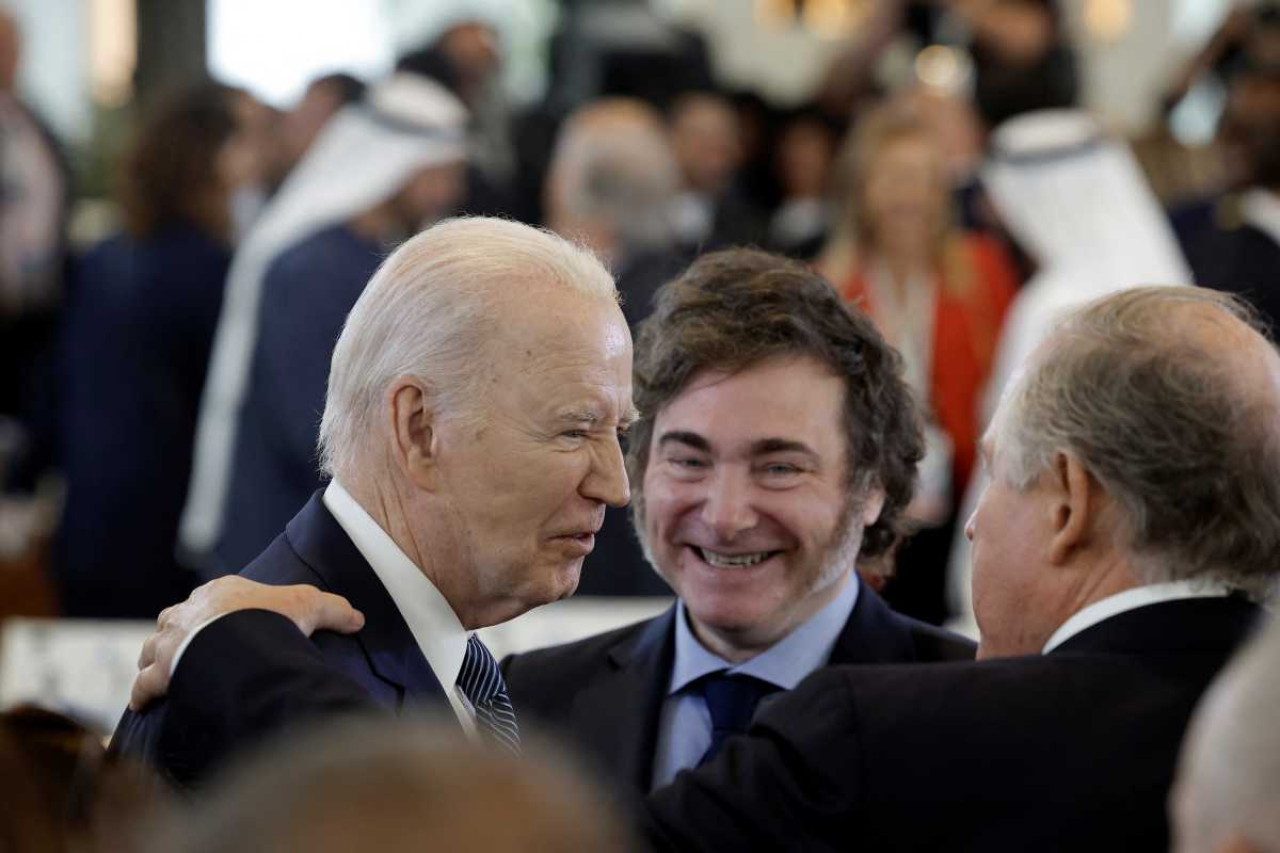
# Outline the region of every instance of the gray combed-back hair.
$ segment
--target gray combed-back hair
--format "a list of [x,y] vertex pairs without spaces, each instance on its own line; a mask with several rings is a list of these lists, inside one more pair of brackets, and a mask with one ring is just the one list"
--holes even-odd
[[591,252],[545,230],[501,219],[470,217],[443,220],[404,243],[381,264],[348,316],[333,353],[319,440],[321,470],[331,477],[353,463],[367,437],[374,435],[388,388],[397,377],[412,376],[424,382],[436,410],[456,416],[474,413],[481,397],[476,392],[490,362],[485,356],[485,343],[501,332],[492,305],[504,290],[518,291],[530,283],[550,284],[616,302],[617,292],[611,275]]
[[[1211,345],[1208,338],[1238,321],[1263,334],[1252,310],[1232,296],[1191,287],[1142,287],[1101,298],[1068,318],[1057,330],[1050,344],[1011,391],[999,433],[1008,461],[1006,478],[1023,489],[1051,465],[1055,453],[1065,451],[1079,459],[1123,509],[1128,545],[1148,582],[1195,578],[1218,579],[1245,590],[1264,593],[1280,570],[1280,409],[1276,394],[1257,387],[1256,372],[1241,376],[1242,359],[1223,359],[1221,343]],[[1217,311],[1220,322],[1197,327],[1187,321],[1193,309]]]

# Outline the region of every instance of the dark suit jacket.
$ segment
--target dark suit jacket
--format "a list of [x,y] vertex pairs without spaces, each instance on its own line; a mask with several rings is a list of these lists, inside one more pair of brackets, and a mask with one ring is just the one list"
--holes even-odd
[[116,732],[112,749],[146,758],[181,787],[189,787],[229,754],[302,716],[375,704],[396,712],[411,704],[434,705],[448,714],[447,697],[397,608],[375,573],[321,501],[318,491],[275,541],[241,575],[267,584],[311,584],[345,597],[366,616],[365,629],[351,636],[319,631],[308,644],[286,619],[259,611],[231,614],[208,625],[188,648],[172,682],[169,697],[137,715],[127,711]]
[[[674,605],[666,613],[654,619],[569,644],[508,657],[502,664],[514,706],[524,720],[534,720],[581,748],[589,762],[610,777],[644,792],[650,789],[661,708],[667,693],[673,660],[676,609]],[[856,604],[838,639],[829,662],[836,664],[971,660],[975,649],[971,641],[893,612],[874,591],[863,584]]]
[[66,616],[153,619],[160,610],[187,597],[197,582],[194,575],[180,567],[174,555],[181,510],[187,491],[198,411],[230,258],[229,250],[190,224],[173,221],[142,240],[121,234],[104,241],[85,256],[73,278],[59,343],[57,395],[57,444],[67,486],[66,501],[56,540],[52,568]]
[[656,848],[686,851],[761,850],[1144,850],[1167,851],[1166,799],[1183,730],[1198,697],[1253,624],[1260,609],[1239,598],[1172,601],[1120,614],[1077,635],[1047,656],[924,666],[834,667],[822,670],[765,710],[747,738],[731,739],[715,762],[680,777],[648,800],[647,830]]

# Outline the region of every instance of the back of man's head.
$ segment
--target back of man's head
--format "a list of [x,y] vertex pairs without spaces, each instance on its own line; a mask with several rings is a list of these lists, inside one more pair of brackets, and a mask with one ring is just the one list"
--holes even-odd
[[626,98],[610,98],[593,103],[572,113],[560,130],[547,181],[547,209],[549,226],[568,236],[589,236],[593,230],[607,229],[612,245],[596,247],[616,255],[667,246],[671,241],[670,204],[679,186],[679,171],[658,111],[640,101]]
[[159,834],[153,849],[183,853],[220,853],[306,851],[313,853],[365,850],[393,853],[426,850],[482,850],[488,853],[544,853],[632,849],[613,808],[554,752],[526,744],[524,759],[461,740],[454,726],[435,727],[419,721],[366,718],[326,726],[272,746],[227,773],[205,792],[197,812],[176,815],[167,831]]
[[501,219],[476,217],[443,220],[401,245],[378,269],[349,314],[332,356],[327,396],[320,431],[321,468],[334,476],[351,467],[368,442],[377,438],[388,387],[400,376],[418,377],[429,391],[436,411],[460,416],[473,413],[484,398],[479,389],[487,369],[486,341],[507,324],[519,321],[520,314],[539,310],[538,288],[567,290],[588,299],[617,300],[617,290],[609,273],[592,253],[547,231]]
[[1201,703],[1187,734],[1171,806],[1176,833],[1176,850],[1183,853],[1280,853],[1280,727],[1277,723],[1277,711],[1280,707],[1280,622],[1273,622],[1220,676]]
[[1189,286],[1136,288],[1096,301],[1070,317],[1038,351],[1000,409],[996,424],[1010,481],[1023,488],[1048,470],[1056,453],[1070,453],[1097,480],[1119,509],[1118,546],[1126,551],[1140,583],[1210,578],[1247,591],[1266,592],[1280,568],[1280,360],[1248,309],[1239,299]]

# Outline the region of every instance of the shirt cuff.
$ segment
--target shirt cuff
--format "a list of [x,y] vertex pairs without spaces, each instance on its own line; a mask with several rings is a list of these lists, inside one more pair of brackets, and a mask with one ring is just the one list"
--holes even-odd
[[171,680],[183,655],[198,633],[215,621],[229,614],[223,613],[214,616],[197,625],[187,636],[181,643],[176,652],[170,667],[169,676]]

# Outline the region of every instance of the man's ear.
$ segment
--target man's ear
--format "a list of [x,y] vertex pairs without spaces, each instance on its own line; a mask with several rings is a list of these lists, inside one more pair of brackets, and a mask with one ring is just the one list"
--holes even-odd
[[1099,519],[1100,503],[1096,480],[1075,455],[1061,451],[1056,453],[1048,471],[1044,474],[1045,480],[1044,487],[1050,489],[1051,535],[1047,557],[1051,563],[1060,565],[1066,562],[1076,550],[1088,544]]
[[388,406],[391,425],[391,450],[395,464],[408,480],[420,488],[430,490],[434,487],[439,453],[437,423],[430,396],[421,380],[413,377],[401,377],[394,382],[388,394]]
[[870,526],[879,519],[886,499],[885,491],[881,485],[873,482],[867,489],[863,497],[861,505],[861,515],[864,528]]

